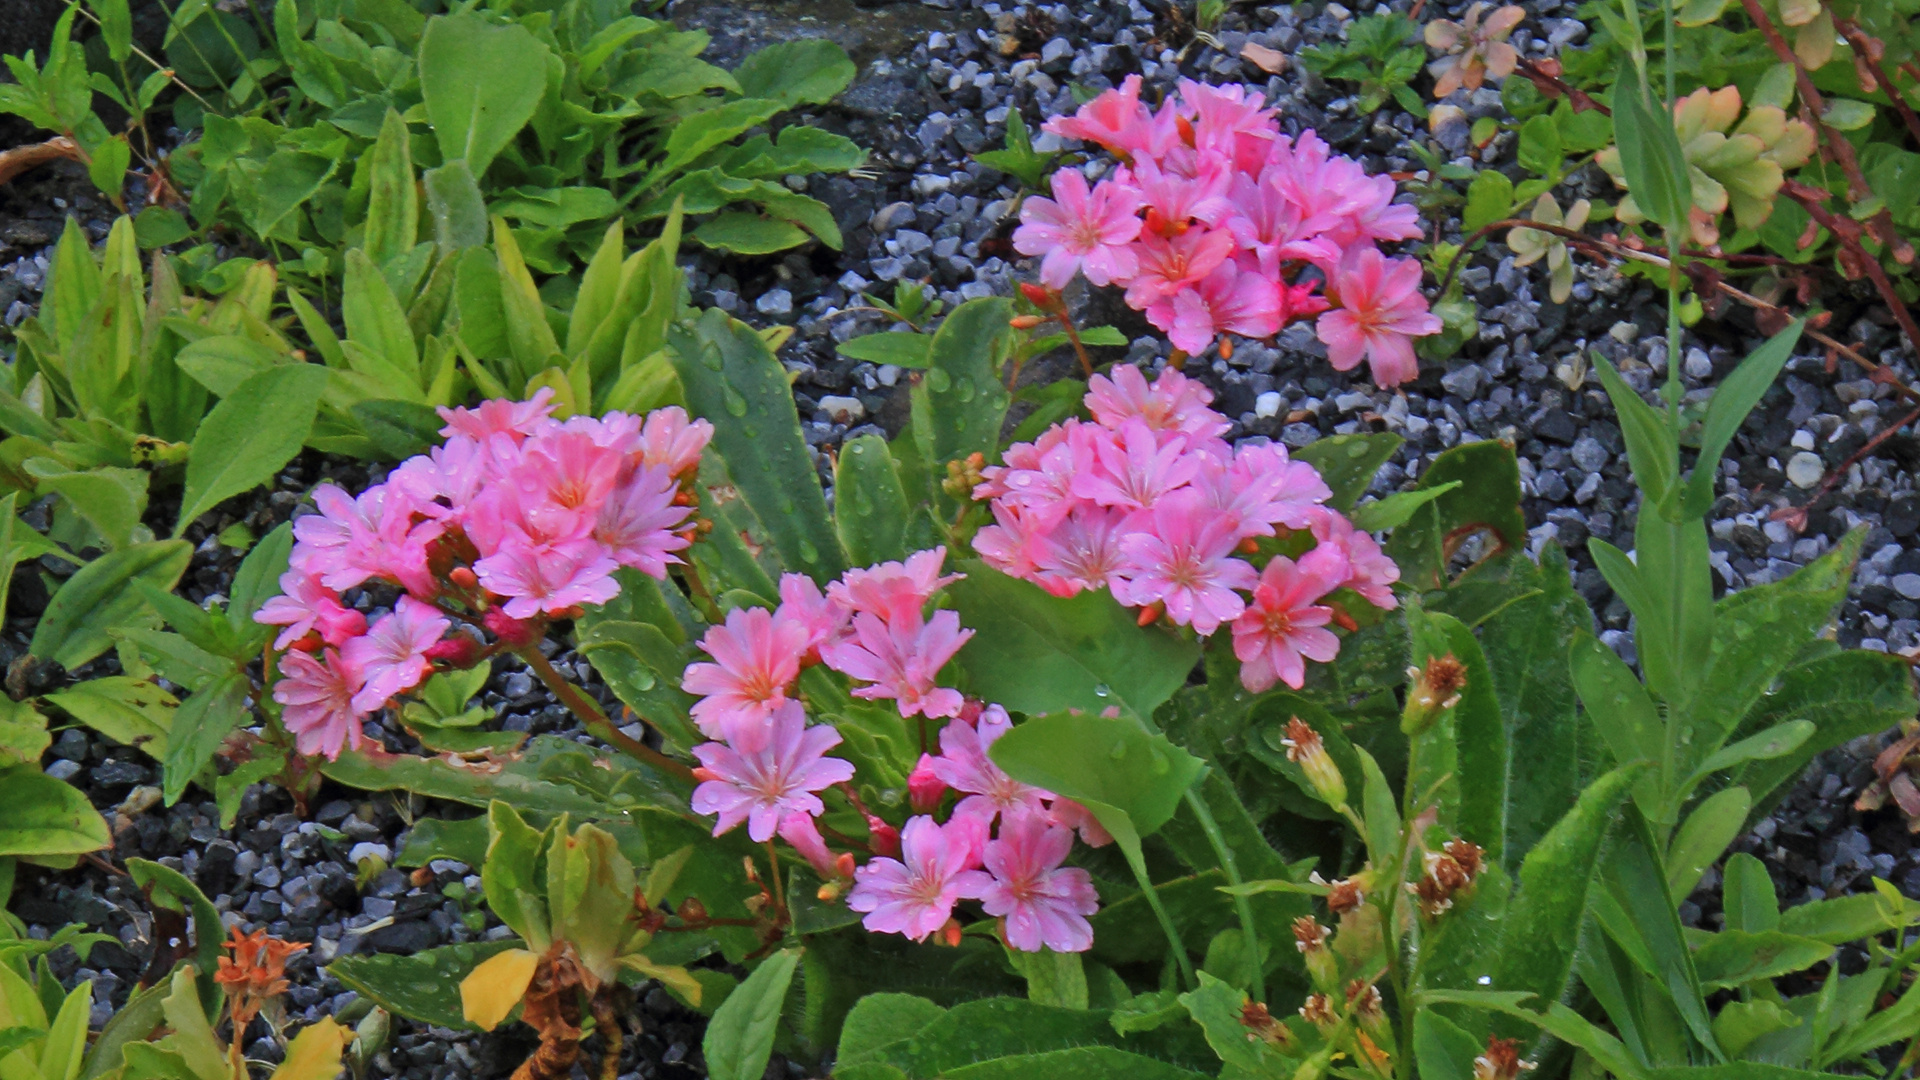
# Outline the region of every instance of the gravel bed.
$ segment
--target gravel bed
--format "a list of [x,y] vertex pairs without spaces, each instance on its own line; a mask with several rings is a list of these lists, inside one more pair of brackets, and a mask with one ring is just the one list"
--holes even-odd
[[[1375,171],[1416,170],[1408,140],[1428,138],[1424,125],[1392,105],[1361,117],[1351,96],[1290,64],[1274,76],[1236,57],[1248,42],[1295,56],[1302,47],[1339,38],[1357,11],[1335,3],[1233,8],[1215,34],[1226,50],[1176,44],[1159,0],[1092,0],[1056,5],[950,0],[674,0],[667,15],[714,34],[709,58],[729,66],[748,50],[797,35],[831,35],[853,54],[861,75],[841,100],[800,117],[872,148],[866,177],[812,177],[805,189],[831,206],[847,238],[843,253],[820,248],[747,263],[692,250],[683,257],[697,303],[796,331],[784,350],[807,438],[826,477],[830,454],[851,434],[897,431],[907,416],[906,377],[897,369],[839,358],[835,343],[885,327],[876,316],[846,310],[900,280],[924,280],[948,304],[1005,294],[1030,273],[1006,243],[1016,191],[1009,178],[971,162],[969,154],[1000,145],[1008,112],[1018,108],[1030,126],[1075,106],[1072,86],[1096,92],[1138,71],[1155,97],[1184,77],[1262,84],[1289,132],[1310,128]],[[1597,348],[1642,389],[1665,375],[1664,295],[1608,269],[1581,263],[1570,304],[1550,303],[1542,269],[1516,268],[1505,247],[1490,242],[1461,274],[1483,330],[1457,357],[1394,393],[1332,370],[1308,327],[1291,327],[1273,346],[1242,342],[1229,362],[1206,356],[1188,365],[1237,425],[1229,437],[1267,437],[1295,447],[1335,432],[1394,431],[1408,440],[1374,485],[1381,494],[1416,478],[1437,453],[1463,442],[1502,437],[1518,448],[1532,545],[1563,544],[1608,643],[1630,656],[1626,612],[1586,555],[1590,537],[1630,546],[1636,503],[1613,410],[1578,361]],[[326,787],[303,822],[284,792],[256,786],[228,831],[210,801],[162,809],[147,795],[158,771],[144,755],[73,730],[58,735],[48,769],[81,785],[116,824],[116,855],[160,858],[194,876],[232,922],[315,944],[293,962],[287,1015],[305,1020],[349,1007],[354,996],[323,972],[326,960],[354,951],[406,952],[500,932],[471,901],[473,868],[451,863],[355,882],[361,856],[399,851],[412,818],[465,811]],[[1775,581],[1822,554],[1851,527],[1868,527],[1866,554],[1838,622],[1841,644],[1900,652],[1920,647],[1920,504],[1912,478],[1920,441],[1897,434],[1857,466],[1797,535],[1770,514],[1798,502],[1881,428],[1890,390],[1810,353],[1795,358],[1728,453],[1711,526],[1717,589]],[[1882,736],[1820,755],[1788,798],[1734,847],[1764,858],[1786,904],[1858,890],[1877,875],[1920,898],[1920,853],[1894,811],[1852,810]],[[96,1021],[137,982],[153,949],[145,907],[123,879],[90,862],[70,873],[22,873],[12,908],[39,935],[73,919],[119,938],[81,966],[70,952],[55,956],[63,979],[96,978]],[[74,212],[99,240],[112,217],[75,167],[53,166],[0,187],[0,324],[32,314],[62,216]],[[482,1038],[403,1022],[371,1075],[424,1080],[505,1075],[531,1045],[508,1032]],[[621,1078],[698,1076],[699,1022],[655,989],[635,1003],[643,1034],[631,1040]],[[306,455],[285,471],[275,488],[229,505],[196,542],[243,517],[258,534],[292,514],[304,491],[329,476],[355,487],[371,478],[364,467]],[[508,730],[577,734],[568,716],[525,671],[501,663],[483,698]],[[1739,316],[1690,331],[1678,363],[1690,395],[1704,395],[1758,340]],[[1834,332],[1911,380],[1914,365],[1862,297],[1833,289]],[[1118,325],[1134,343],[1106,354],[1151,366],[1164,361],[1165,342],[1109,294],[1071,297],[1090,320]],[[1530,17],[1512,40],[1531,57],[1580,41],[1574,2],[1527,0]],[[0,661],[21,656],[44,597],[24,573],[9,602]],[[188,574],[188,596],[224,594],[238,557],[207,539]],[[1713,871],[1681,911],[1688,922],[1712,926],[1720,905]],[[1513,139],[1503,135],[1471,162],[1464,140],[1444,145],[1462,163],[1511,167]],[[1500,112],[1491,88],[1450,98],[1473,118]],[[1605,176],[1590,167],[1569,183],[1577,194],[1611,197]],[[1039,379],[1069,370],[1059,356],[1029,369]],[[1459,240],[1458,218],[1443,222],[1439,239]],[[249,1054],[271,1059],[272,1040],[258,1039]],[[803,1073],[777,1060],[769,1075]],[[44,686],[65,674],[33,673]]]

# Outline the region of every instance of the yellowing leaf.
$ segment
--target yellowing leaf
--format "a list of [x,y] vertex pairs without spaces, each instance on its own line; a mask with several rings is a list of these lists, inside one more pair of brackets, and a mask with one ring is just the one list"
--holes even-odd
[[353,1037],[353,1031],[327,1017],[300,1030],[290,1043],[285,1061],[272,1073],[271,1080],[335,1080],[342,1068],[341,1056]]
[[477,966],[461,983],[463,1014],[466,1020],[485,1030],[491,1030],[502,1022],[523,997],[532,979],[538,963],[538,955],[526,950],[512,949],[495,955]]
[[677,993],[697,1008],[701,1002],[702,984],[685,967],[656,965],[641,954],[628,954],[618,959],[620,965],[659,981]]

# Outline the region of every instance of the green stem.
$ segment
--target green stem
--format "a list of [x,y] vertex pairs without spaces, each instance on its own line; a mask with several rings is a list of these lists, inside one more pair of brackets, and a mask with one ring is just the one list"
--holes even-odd
[[[1184,798],[1214,850],[1230,886],[1237,887],[1244,884],[1234,855],[1196,784],[1187,789]],[[1236,894],[1233,898],[1245,941],[1249,964],[1250,984],[1247,989],[1255,1001],[1265,1001],[1262,956],[1250,901],[1247,896]]]
[[1137,838],[1130,843],[1121,839],[1120,845],[1145,899],[1156,917],[1169,944],[1184,986],[1191,989],[1198,984],[1183,942],[1168,913],[1164,907],[1149,876]]

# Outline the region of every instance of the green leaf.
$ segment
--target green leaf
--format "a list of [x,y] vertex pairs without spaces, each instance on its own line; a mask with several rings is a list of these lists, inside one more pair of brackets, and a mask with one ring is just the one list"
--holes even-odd
[[134,217],[134,222],[139,245],[142,249],[149,250],[178,243],[191,235],[191,226],[179,211],[163,206],[149,206]]
[[346,353],[349,364],[378,380],[395,396],[418,396],[421,382],[419,352],[404,310],[385,277],[364,252],[354,249],[347,251],[342,292],[342,311],[349,345],[358,345],[366,357],[361,361],[350,348]]
[[46,720],[31,701],[16,702],[10,699],[0,700],[0,767],[22,764],[37,764],[51,743]]
[[521,25],[495,25],[479,15],[464,13],[428,19],[419,44],[420,91],[444,160],[464,160],[473,176],[478,178],[534,114],[546,90],[549,48]]
[[1321,438],[1292,453],[1292,459],[1312,464],[1333,492],[1326,505],[1343,512],[1350,510],[1371,485],[1380,468],[1389,460],[1404,442],[1400,436],[1388,433],[1359,435],[1337,435]]
[[428,212],[434,226],[434,239],[441,249],[448,252],[485,245],[488,233],[488,220],[485,202],[473,173],[467,162],[461,159],[455,159],[421,174],[428,202]]
[[1821,116],[1822,123],[1842,131],[1853,131],[1869,127],[1876,115],[1875,105],[1851,99],[1829,97],[1825,99],[1825,107]]
[[1573,643],[1571,659],[1573,681],[1592,723],[1620,764],[1659,760],[1664,746],[1665,726],[1656,705],[1631,669],[1611,649],[1582,629]]
[[990,750],[991,759],[1012,777],[1083,803],[1107,824],[1106,812],[1120,811],[1135,836],[1151,835],[1172,817],[1182,796],[1206,768],[1203,762],[1159,734],[1151,734],[1132,721],[1062,713],[1028,719],[997,739]]
[[1109,1046],[1091,1045],[1052,1050],[1034,1054],[1002,1057],[953,1068],[940,1074],[947,1080],[1030,1080],[1039,1076],[1052,1080],[1201,1080],[1210,1074],[1196,1072],[1150,1057]]
[[64,690],[48,695],[44,699],[82,723],[120,744],[141,749],[157,760],[164,758],[171,719],[178,702],[171,694],[147,680],[118,675],[83,680]]
[[673,358],[691,412],[715,422],[712,449],[720,454],[741,496],[765,526],[785,568],[805,573],[822,583],[839,575],[846,565],[802,433],[786,373],[763,338],[749,326],[710,309],[696,323],[674,327],[668,332]]
[[1420,1076],[1426,1080],[1474,1080],[1475,1073],[1474,1060],[1482,1054],[1482,1044],[1474,1036],[1430,1007],[1416,1010],[1414,1021],[1414,1054]]
[[732,211],[717,215],[695,228],[689,237],[709,248],[738,255],[766,255],[785,250],[807,242],[808,234],[793,224],[780,219],[743,211]]
[[842,1066],[853,1064],[874,1054],[882,1048],[909,1038],[946,1015],[947,1010],[924,997],[902,993],[876,993],[862,996],[846,1015],[835,1054],[836,1064]]
[[282,523],[257,542],[242,561],[236,572],[227,609],[227,616],[236,636],[244,640],[262,641],[267,633],[278,631],[255,622],[252,617],[268,599],[281,594],[279,579],[287,570],[293,541],[290,523]]
[[1601,871],[1605,886],[1594,906],[1601,926],[1643,970],[1706,1051],[1717,1059],[1724,1057],[1713,1041],[1709,1018],[1695,967],[1677,918],[1676,903],[1668,891],[1665,874],[1658,862],[1652,830],[1636,809],[1629,809]]
[[460,982],[487,958],[511,948],[524,947],[515,939],[450,945],[411,954],[363,954],[341,957],[327,965],[327,973],[349,988],[389,1011],[425,1023],[460,1031],[479,1030],[464,1019],[459,989]]
[[1461,486],[1461,481],[1451,481],[1432,488],[1396,493],[1354,508],[1349,516],[1357,529],[1368,532],[1384,531],[1394,529],[1408,521],[1420,507]]
[[105,820],[77,788],[41,773],[38,761],[0,769],[0,786],[9,796],[0,802],[0,856],[42,857],[83,854],[108,847],[113,842]]
[[439,429],[445,425],[432,407],[415,401],[378,399],[355,402],[350,411],[376,452],[390,460],[398,461],[426,451],[440,442]]
[[1521,127],[1517,150],[1517,159],[1523,168],[1542,176],[1557,175],[1564,163],[1565,149],[1562,145],[1558,127],[1549,115],[1539,115],[1530,119]]
[[1401,568],[1401,581],[1423,590],[1443,585],[1448,561],[1465,537],[1476,532],[1489,532],[1498,549],[1521,550],[1526,542],[1526,524],[1519,507],[1520,483],[1517,460],[1513,446],[1496,440],[1459,445],[1442,453],[1421,475],[1416,490],[1426,490],[1456,482],[1460,485],[1415,510],[1409,521],[1395,531],[1384,548]]
[[773,100],[789,107],[803,103],[824,104],[845,89],[858,72],[845,50],[825,37],[811,37],[773,44],[747,56],[733,73],[744,97]]
[[297,454],[311,432],[321,396],[328,383],[326,368],[309,364],[277,366],[249,377],[210,411],[195,436],[187,468],[183,505],[175,535],[226,499],[267,483]]
[[1031,953],[1009,948],[1007,955],[1009,963],[1028,981],[1028,999],[1039,1004],[1085,1010],[1088,1006],[1088,987],[1087,976],[1080,953],[1060,953],[1044,947],[1040,951]]
[[1199,975],[1199,987],[1180,996],[1179,1000],[1203,1031],[1209,1044],[1228,1068],[1252,1076],[1289,1076],[1288,1059],[1278,1049],[1253,1036],[1241,1021],[1242,1009],[1249,1001],[1248,993],[1203,971]]
[[498,259],[499,309],[505,316],[505,337],[523,379],[531,379],[557,362],[564,363],[554,329],[547,321],[544,304],[529,272],[514,234],[503,218],[496,216],[492,219],[495,252]]
[[151,615],[143,598],[128,585],[136,579],[164,589],[172,589],[190,561],[193,547],[182,539],[142,543],[101,557],[77,571],[54,595],[34,632],[30,652],[35,657],[54,660],[70,670],[99,655],[113,644],[108,631],[125,626],[151,625]]
[[[99,467],[82,472],[62,470],[52,459],[34,458],[24,463],[24,471],[39,481],[37,491],[59,493],[96,529],[113,549],[123,549],[132,544],[146,507],[150,474],[144,470],[109,467]],[[150,538],[151,534],[142,528],[140,535]]]
[[1692,188],[1687,161],[1676,134],[1671,113],[1654,96],[1631,58],[1623,58],[1612,96],[1613,119],[1624,179],[1636,203],[1649,217],[1677,235],[1684,234],[1687,213],[1692,204]]
[[851,564],[863,566],[903,559],[907,553],[903,532],[911,509],[886,441],[879,435],[863,435],[845,442],[835,466],[835,528]]
[[100,191],[116,202],[120,201],[126,175],[132,156],[131,146],[124,135],[115,135],[96,146],[92,152],[92,158],[88,165],[88,177]]
[[[1760,1037],[1799,1026],[1803,1021],[1776,1002],[1764,999],[1746,1001],[1729,1001],[1721,1006],[1714,1019],[1713,1028],[1716,1040],[1730,1057],[1738,1058]],[[1749,1076],[1747,1062],[1727,1067],[1744,1078]]]
[[1752,802],[1750,794],[1744,787],[1733,786],[1722,790],[1705,799],[1691,812],[1675,834],[1667,854],[1666,870],[1669,892],[1676,897],[1687,897],[1698,884],[1706,869],[1717,861],[1744,826]]
[[1577,802],[1526,855],[1518,874],[1518,890],[1508,905],[1492,986],[1501,991],[1526,991],[1557,1001],[1571,973],[1591,884],[1597,874],[1600,848],[1633,781],[1635,770],[1623,768],[1605,774],[1581,793]]
[[1647,403],[1625,381],[1607,358],[1596,350],[1592,354],[1594,367],[1619,417],[1634,480],[1657,504],[1677,487],[1678,447],[1665,416]]
[[968,576],[948,587],[964,625],[976,631],[957,657],[972,692],[1015,711],[1036,715],[1078,709],[1096,715],[1113,706],[1144,721],[1183,684],[1200,656],[1197,646],[1160,627],[1143,627],[1106,592],[1085,591],[1071,598],[1053,597],[1037,586],[1001,574],[972,561],[962,567]]
[[1544,1014],[1521,1008],[1519,1003],[1534,996],[1526,993],[1495,991],[1446,990],[1423,992],[1419,998],[1420,1005],[1453,1004],[1482,1009],[1524,1020],[1567,1043],[1586,1051],[1603,1067],[1622,1080],[1638,1080],[1645,1075],[1638,1063],[1619,1040],[1558,1001],[1550,1003]]
[[709,1022],[703,1042],[703,1052],[709,1076],[716,1080],[759,1080],[769,1061],[787,992],[801,952],[791,948],[769,956],[722,1003]]
[[884,365],[890,364],[909,369],[923,369],[929,365],[932,339],[929,335],[910,332],[884,332],[857,337],[838,344],[836,352],[849,359]]
[[1677,512],[1683,517],[1700,517],[1708,513],[1713,502],[1721,457],[1747,416],[1773,382],[1800,339],[1806,322],[1799,318],[1751,354],[1714,389],[1702,426],[1700,451],[1686,485],[1684,498]]
[[1835,946],[1816,940],[1773,931],[1756,933],[1730,929],[1711,935],[1695,953],[1694,960],[1703,988],[1731,988],[1804,970],[1830,958],[1835,951]]
[[691,115],[673,126],[663,146],[664,155],[640,184],[641,188],[651,188],[678,172],[706,152],[764,122],[786,107],[782,102],[746,97]]
[[163,789],[168,807],[177,802],[190,782],[211,763],[228,736],[252,717],[245,704],[250,688],[245,675],[235,672],[189,696],[175,713],[167,748]]
[[[1011,397],[999,379],[1000,364],[1011,350],[1010,302],[999,297],[964,302],[945,318],[929,345],[929,366],[913,393],[913,432],[925,460],[938,477],[947,463],[977,452],[993,459]],[[960,503],[936,489],[934,499],[950,515]]]
[[1780,921],[1777,896],[1770,876],[1761,862],[1752,855],[1742,852],[1729,856],[1723,871],[1723,899],[1726,929],[1757,933],[1776,930]]
[[1913,909],[1916,902],[1908,901],[1906,909],[1892,909],[1880,895],[1862,893],[1797,905],[1780,912],[1778,928],[1781,932],[1837,945],[1855,941],[1901,927],[1920,917]]
[[1751,761],[1734,769],[1730,778],[1752,790],[1757,806],[1770,805],[1769,795],[1800,775],[1811,757],[1862,736],[1888,730],[1915,713],[1915,694],[1910,670],[1902,657],[1862,650],[1847,650],[1790,667],[1780,674],[1775,688],[1750,709],[1735,731],[1737,735],[1766,729],[1790,719],[1806,719],[1816,724],[1815,733],[1794,751],[1772,759]]
[[1468,188],[1467,201],[1462,220],[1463,233],[1471,234],[1494,222],[1510,217],[1514,208],[1513,182],[1496,169],[1488,168],[1478,171]]
[[180,872],[157,862],[129,857],[127,867],[130,878],[154,908],[168,910],[192,920],[194,938],[191,956],[195,961],[202,1000],[210,1003],[216,999],[214,974],[218,969],[225,934],[219,911],[196,884]]
[[416,245],[419,207],[407,125],[398,113],[389,108],[368,162],[369,194],[362,248],[375,266],[384,267],[390,261],[411,251]]

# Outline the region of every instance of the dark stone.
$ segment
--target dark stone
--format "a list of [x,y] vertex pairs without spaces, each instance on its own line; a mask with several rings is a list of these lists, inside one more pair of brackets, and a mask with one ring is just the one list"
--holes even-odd
[[1578,429],[1572,417],[1564,410],[1546,410],[1535,422],[1534,427],[1535,432],[1540,438],[1568,446],[1572,445],[1578,437]]
[[123,761],[111,761],[94,769],[91,774],[93,781],[100,786],[122,786],[144,784],[150,776],[148,769],[136,763]]
[[1888,504],[1883,521],[1884,525],[1897,538],[1905,539],[1914,535],[1916,531],[1920,531],[1920,497],[1913,494],[1904,494],[1896,497]]
[[439,934],[430,923],[422,920],[392,924],[365,935],[365,946],[375,952],[408,955],[436,947],[439,943]]

